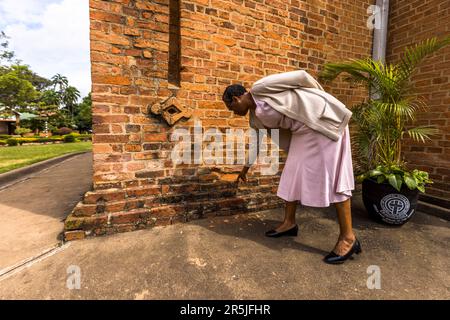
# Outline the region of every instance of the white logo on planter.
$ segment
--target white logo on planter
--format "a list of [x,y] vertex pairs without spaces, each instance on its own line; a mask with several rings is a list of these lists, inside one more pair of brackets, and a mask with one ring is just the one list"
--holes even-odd
[[369,274],[369,276],[366,282],[367,288],[372,290],[373,289],[381,289],[381,271],[379,266],[375,265],[370,265],[367,269],[367,274]]
[[408,212],[410,208],[410,203],[407,197],[400,194],[388,194],[381,199],[380,203],[381,207],[380,214],[391,221],[396,221],[401,222],[409,217]]

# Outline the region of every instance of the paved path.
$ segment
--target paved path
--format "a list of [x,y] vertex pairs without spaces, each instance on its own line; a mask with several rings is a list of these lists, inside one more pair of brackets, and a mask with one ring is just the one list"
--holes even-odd
[[[404,227],[396,228],[380,225],[368,220],[359,196],[355,195],[353,201],[354,225],[363,247],[363,254],[340,266],[325,265],[320,259],[334,246],[338,231],[333,206],[326,209],[299,208],[297,218],[301,228],[298,238],[264,238],[264,231],[274,226],[282,217],[282,210],[272,210],[244,215],[199,220],[187,223],[72,242],[67,247],[51,256],[5,279],[0,279],[0,298],[15,299],[244,299],[450,299],[449,249],[450,237],[450,222],[418,212]],[[378,266],[381,273],[381,289],[367,289],[368,266]],[[80,289],[69,289],[66,283],[75,284],[73,275],[67,272],[80,271]]]
[[92,152],[77,155],[32,175],[27,179],[0,190],[0,270],[18,263],[25,259],[38,255],[44,250],[54,246],[60,242],[59,236],[63,229],[63,220],[70,212],[86,191],[90,190],[92,178]]

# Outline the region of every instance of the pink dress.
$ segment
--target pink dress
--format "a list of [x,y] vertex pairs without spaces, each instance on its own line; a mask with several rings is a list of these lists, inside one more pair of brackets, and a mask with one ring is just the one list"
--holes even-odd
[[351,190],[354,190],[354,176],[353,171],[349,130],[348,125],[339,140],[335,141],[308,127],[303,123],[288,117],[279,112],[266,103],[255,99],[256,106],[255,115],[266,127],[291,129],[292,134],[287,159],[280,178],[277,196],[287,201],[299,201],[302,205],[314,207],[327,207],[332,203],[345,201],[352,196]]

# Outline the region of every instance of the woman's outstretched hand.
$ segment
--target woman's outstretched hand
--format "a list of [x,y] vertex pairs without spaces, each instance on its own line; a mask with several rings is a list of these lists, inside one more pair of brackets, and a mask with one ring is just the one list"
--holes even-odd
[[249,169],[249,167],[244,166],[240,173],[239,174],[236,180],[236,181],[238,184],[240,179],[241,180],[244,182],[248,182],[247,181],[246,175]]

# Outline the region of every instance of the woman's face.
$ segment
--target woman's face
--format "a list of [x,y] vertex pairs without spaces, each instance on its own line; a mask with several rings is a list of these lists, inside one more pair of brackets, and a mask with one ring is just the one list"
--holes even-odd
[[245,116],[247,113],[250,106],[249,103],[247,95],[249,93],[246,93],[242,95],[238,97],[239,96],[233,96],[232,99],[233,99],[231,104],[229,108],[232,111],[236,114],[241,116]]

